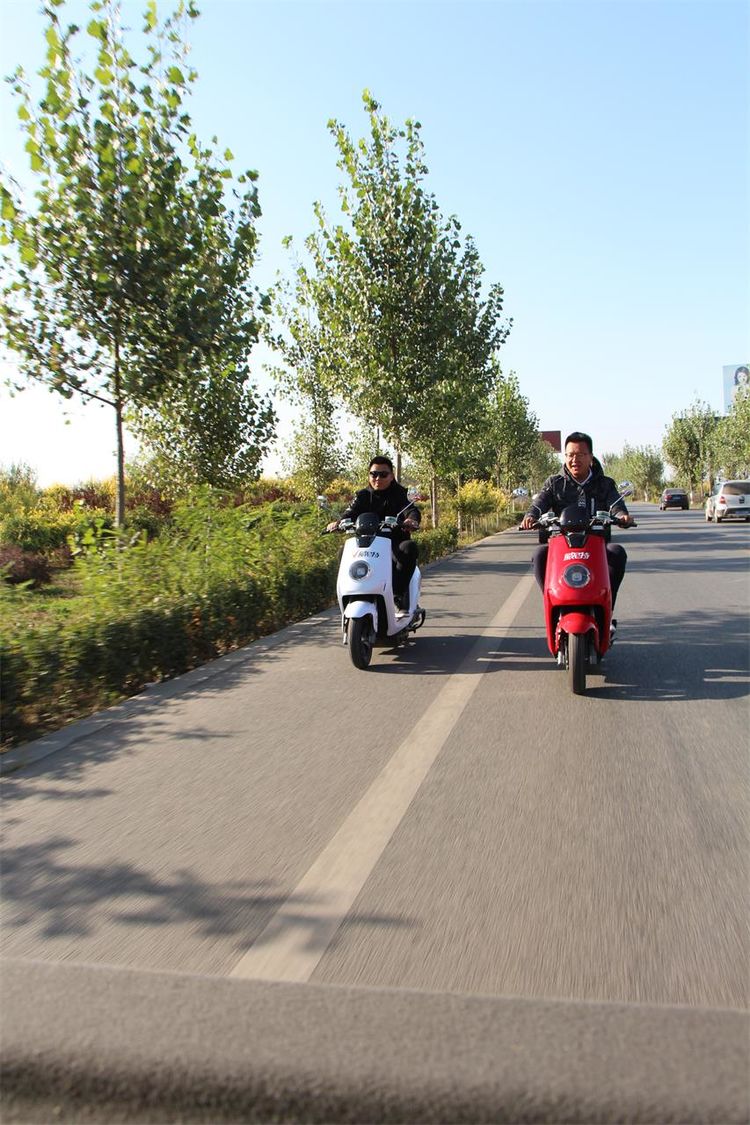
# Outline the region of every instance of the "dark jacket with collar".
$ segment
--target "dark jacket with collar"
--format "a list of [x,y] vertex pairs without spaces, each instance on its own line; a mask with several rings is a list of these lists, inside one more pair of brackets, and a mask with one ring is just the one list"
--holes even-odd
[[627,508],[624,502],[619,499],[619,492],[613,479],[604,475],[600,462],[594,457],[590,478],[584,483],[579,485],[565,467],[561,473],[548,477],[528,513],[532,518],[551,510],[558,516],[566,506],[573,505],[585,507],[588,515],[593,515],[596,511],[609,510],[614,504],[616,511],[627,514]]
[[[409,501],[407,490],[394,479],[386,490],[378,491],[368,488],[359,490],[340,518],[356,520],[359,515],[365,513],[375,513],[381,520],[386,516],[397,516],[401,514],[402,518],[408,518],[419,524],[421,520],[421,514],[418,508]],[[392,537],[394,544],[410,536],[408,530],[399,527]]]

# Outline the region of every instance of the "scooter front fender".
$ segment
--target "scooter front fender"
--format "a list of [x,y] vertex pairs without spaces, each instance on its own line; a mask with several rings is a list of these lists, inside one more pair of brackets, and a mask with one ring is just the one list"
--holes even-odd
[[595,662],[599,662],[608,648],[608,639],[601,636],[596,620],[588,613],[572,611],[573,612],[565,612],[560,616],[557,627],[558,631],[551,651],[556,655],[560,647],[560,636],[563,632],[569,635],[578,635],[585,636],[590,633],[592,644],[592,652],[596,654]]
[[360,618],[371,616],[373,620],[373,628],[377,633],[378,623],[378,612],[377,607],[374,601],[351,599],[345,606],[343,612],[344,619]]
[[596,636],[598,629],[595,621],[589,613],[585,613],[572,611],[562,613],[559,622],[559,629],[569,634],[575,634],[584,635],[589,632],[593,632]]

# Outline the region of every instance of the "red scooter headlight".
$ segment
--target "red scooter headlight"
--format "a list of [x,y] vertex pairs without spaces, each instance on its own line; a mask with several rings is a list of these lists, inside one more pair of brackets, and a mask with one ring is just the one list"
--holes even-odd
[[562,574],[562,581],[572,589],[580,589],[586,586],[591,580],[591,572],[586,566],[577,563],[569,565],[565,568]]

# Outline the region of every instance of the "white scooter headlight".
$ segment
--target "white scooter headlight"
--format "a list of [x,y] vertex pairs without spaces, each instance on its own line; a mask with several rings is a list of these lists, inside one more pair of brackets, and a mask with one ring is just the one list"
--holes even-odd
[[349,572],[350,577],[356,581],[360,581],[366,578],[370,573],[371,569],[368,563],[363,560],[357,560],[350,565]]

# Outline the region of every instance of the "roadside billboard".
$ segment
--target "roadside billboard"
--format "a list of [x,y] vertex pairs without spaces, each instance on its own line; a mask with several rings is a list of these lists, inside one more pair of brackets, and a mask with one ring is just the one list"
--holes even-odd
[[557,452],[561,452],[561,430],[553,431],[548,430],[540,432],[541,438],[552,446],[553,449]]
[[750,388],[750,364],[746,363],[723,366],[724,409],[726,414],[730,409],[737,391],[742,387]]

